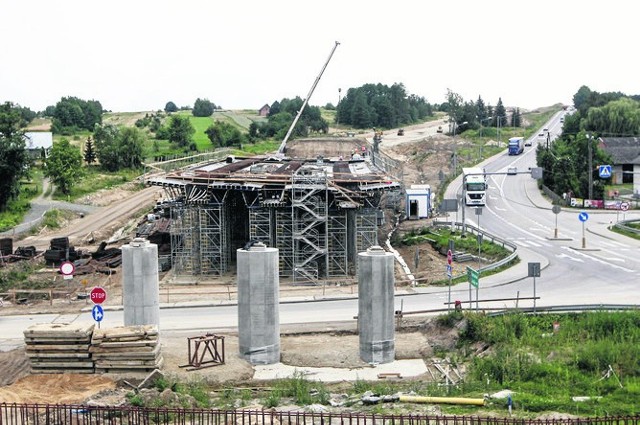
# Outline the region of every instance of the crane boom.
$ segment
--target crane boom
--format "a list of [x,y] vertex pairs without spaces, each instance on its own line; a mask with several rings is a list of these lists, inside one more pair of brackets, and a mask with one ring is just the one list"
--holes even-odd
[[284,138],[278,150],[278,154],[281,155],[283,154],[288,140],[300,117],[307,104],[319,81],[332,57],[337,47],[340,44],[337,40],[328,58],[314,82],[301,107],[293,121]]

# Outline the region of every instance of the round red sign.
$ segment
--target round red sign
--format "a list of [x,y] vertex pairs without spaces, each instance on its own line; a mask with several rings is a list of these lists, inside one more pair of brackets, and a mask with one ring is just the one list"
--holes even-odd
[[106,292],[104,288],[100,287],[93,287],[90,293],[90,297],[91,301],[95,304],[102,304],[106,299]]
[[448,250],[447,255],[447,261],[450,266],[452,263],[452,251],[450,250]]

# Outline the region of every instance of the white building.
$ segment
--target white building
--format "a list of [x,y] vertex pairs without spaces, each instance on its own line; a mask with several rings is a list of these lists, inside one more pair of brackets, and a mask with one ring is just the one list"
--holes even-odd
[[43,149],[46,158],[49,154],[53,145],[53,138],[51,132],[24,132],[25,144],[25,148],[29,151],[33,158],[39,158]]
[[407,219],[419,219],[428,218],[431,214],[433,202],[430,185],[411,185],[409,189],[405,189],[406,196],[405,203],[406,212],[405,212]]

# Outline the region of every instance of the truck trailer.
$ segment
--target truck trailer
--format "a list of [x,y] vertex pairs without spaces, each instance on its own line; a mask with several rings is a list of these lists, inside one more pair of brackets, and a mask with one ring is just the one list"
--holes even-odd
[[521,154],[524,150],[525,142],[524,137],[513,137],[509,139],[508,146],[508,154],[511,155],[517,155]]

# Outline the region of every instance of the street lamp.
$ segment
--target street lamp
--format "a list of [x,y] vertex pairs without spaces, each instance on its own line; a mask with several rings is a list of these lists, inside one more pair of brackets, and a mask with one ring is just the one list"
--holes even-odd
[[454,176],[457,175],[457,165],[458,160],[457,151],[456,134],[458,126],[462,126],[468,124],[467,120],[459,125],[454,119],[453,124],[453,142],[454,148],[453,169],[454,167],[453,174]]
[[[479,132],[479,136],[477,137],[481,138],[482,136],[482,131],[483,127],[482,123],[485,121],[487,121],[493,119],[493,117],[486,117],[488,118],[480,119],[479,118],[480,127]],[[482,146],[480,143],[478,147],[479,149],[479,161],[482,161]]]
[[586,134],[587,141],[588,145],[588,192],[589,200],[593,199],[593,180],[592,157],[592,142],[591,144],[592,135]]
[[500,130],[501,122],[503,118],[505,119],[508,117],[504,116],[498,116],[497,119],[497,132],[498,142],[498,146],[501,147],[501,134]]

